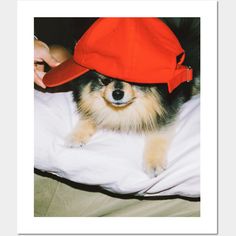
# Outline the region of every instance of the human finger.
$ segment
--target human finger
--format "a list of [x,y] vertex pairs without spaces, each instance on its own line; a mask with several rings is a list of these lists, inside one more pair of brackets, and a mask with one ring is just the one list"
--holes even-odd
[[42,59],[51,67],[55,67],[59,65],[61,63],[59,62],[51,55],[49,50],[47,51],[43,54],[43,55]]
[[41,72],[34,70],[34,82],[39,86],[45,89],[46,87],[42,80],[43,76],[44,76],[45,72]]

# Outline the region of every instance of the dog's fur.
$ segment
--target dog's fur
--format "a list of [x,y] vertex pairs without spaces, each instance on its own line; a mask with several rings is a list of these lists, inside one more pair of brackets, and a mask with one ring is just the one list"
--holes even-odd
[[[75,100],[81,119],[69,137],[69,146],[80,146],[86,144],[94,133],[99,129],[106,129],[118,132],[132,132],[145,134],[146,142],[144,153],[144,169],[151,177],[155,176],[161,172],[166,168],[166,155],[174,130],[174,122],[179,110],[184,102],[188,101],[192,95],[199,92],[199,80],[196,79],[188,83],[183,83],[171,93],[169,93],[166,84],[138,84],[130,83],[103,75],[95,71],[89,71],[78,79],[72,82],[74,102]],[[192,66],[195,78],[199,78],[199,19],[194,19],[191,20],[183,19],[178,26],[174,25],[171,27],[179,39],[186,52],[186,64]],[[168,19],[165,20],[168,25]]]

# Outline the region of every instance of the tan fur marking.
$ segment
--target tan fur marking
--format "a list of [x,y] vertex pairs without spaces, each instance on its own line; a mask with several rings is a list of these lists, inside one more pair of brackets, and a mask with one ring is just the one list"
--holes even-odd
[[131,85],[129,83],[123,82],[124,88],[122,89],[126,92],[125,93],[131,94],[130,95],[131,98],[135,97],[135,92]]
[[112,82],[108,84],[102,92],[101,90],[101,96],[105,98],[108,97],[109,94],[112,93],[113,89],[114,91],[114,82]]

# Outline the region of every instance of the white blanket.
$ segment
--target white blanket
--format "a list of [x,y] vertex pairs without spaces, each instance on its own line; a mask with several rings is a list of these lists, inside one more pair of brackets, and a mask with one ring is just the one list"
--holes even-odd
[[65,139],[72,129],[78,119],[71,93],[56,93],[52,94],[35,91],[35,168],[52,173],[75,182],[91,185],[100,185],[105,189],[117,193],[126,194],[130,193],[143,196],[154,196],[179,195],[191,197],[200,197],[200,102],[200,97],[196,96],[184,105],[177,120],[177,128],[175,136],[168,153],[168,165],[167,169],[155,178],[149,178],[143,170],[142,162],[143,160],[142,156],[144,145],[144,138],[137,135],[119,134],[114,132],[102,131],[98,131],[92,138],[87,145],[81,148],[69,148],[65,146]]

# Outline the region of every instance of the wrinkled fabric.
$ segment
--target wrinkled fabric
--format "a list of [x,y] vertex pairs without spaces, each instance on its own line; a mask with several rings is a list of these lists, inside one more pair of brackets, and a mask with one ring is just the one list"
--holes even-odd
[[169,149],[167,158],[168,162],[167,169],[158,176],[154,178],[150,178],[143,170],[143,161],[144,137],[132,134],[124,134],[101,130],[96,133],[86,145],[81,148],[70,148],[65,145],[65,140],[77,122],[79,117],[76,111],[75,105],[72,100],[72,96],[71,92],[61,93],[43,93],[35,90],[35,141],[35,168],[45,171],[70,180],[79,183],[91,185],[98,185],[111,192],[123,194],[132,194],[142,196],[161,196],[178,195],[190,197],[200,197],[200,97],[196,96],[184,105],[176,121],[176,133]]

